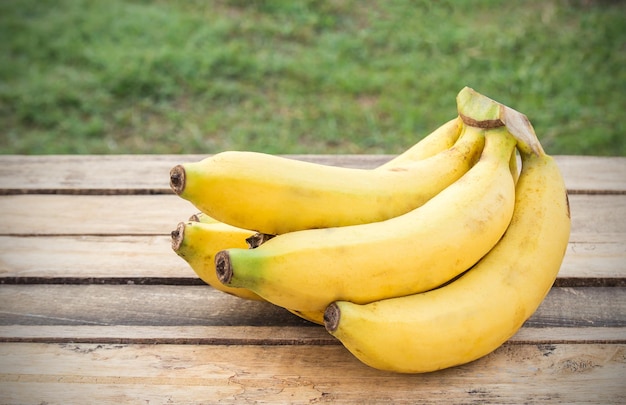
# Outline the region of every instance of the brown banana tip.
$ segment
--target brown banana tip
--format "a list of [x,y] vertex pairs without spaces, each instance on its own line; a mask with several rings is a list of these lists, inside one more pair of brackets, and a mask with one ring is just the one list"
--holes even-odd
[[276,235],[267,234],[258,232],[253,235],[245,239],[245,240],[247,244],[250,249],[254,249],[258,247],[275,236]]
[[199,214],[194,214],[189,217],[188,221],[193,222],[200,222]]
[[175,230],[171,232],[171,244],[172,248],[175,252],[179,250],[184,238],[185,223],[181,222],[177,225],[177,226]]
[[181,165],[177,165],[170,170],[170,186],[173,191],[177,194],[181,194],[185,187],[185,168]]
[[227,285],[229,284],[231,280],[233,275],[233,271],[230,258],[228,251],[223,250],[217,253],[215,257],[215,261],[216,273],[218,279],[222,284]]
[[324,325],[327,331],[332,334],[338,328],[341,314],[340,308],[337,304],[333,302],[326,309],[323,317]]

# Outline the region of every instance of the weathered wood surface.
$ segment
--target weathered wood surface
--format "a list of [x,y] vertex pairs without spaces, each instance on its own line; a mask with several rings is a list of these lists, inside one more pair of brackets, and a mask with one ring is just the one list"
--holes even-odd
[[[401,375],[379,372],[360,363],[323,329],[270,304],[241,300],[205,286],[185,263],[171,251],[169,232],[196,211],[192,205],[171,194],[168,184],[168,170],[177,163],[202,159],[199,155],[132,156],[0,156],[0,404],[81,403],[248,403],[252,402],[329,403],[626,403],[626,158],[556,156],[569,189],[572,214],[572,235],[560,274],[548,296],[524,327],[501,348],[474,363],[425,375]],[[388,160],[389,156],[292,156],[299,159],[350,167],[371,168]]]
[[0,355],[11,367],[13,373],[0,375],[0,389],[7,403],[219,403],[331,403],[346,402],[358,404],[399,403],[574,403],[619,403],[626,399],[623,376],[626,346],[619,344],[504,345],[495,352],[473,363],[435,373],[420,375],[399,375],[381,372],[365,367],[338,345],[273,346],[165,345],[42,344],[8,344],[0,345]]
[[[0,197],[0,210],[3,216],[0,226],[0,235],[161,235],[168,234],[175,228],[177,223],[185,220],[197,211],[190,203],[174,195],[120,195],[106,196],[84,195],[5,195]],[[572,225],[571,242],[612,242],[626,235],[626,195],[570,195],[570,203],[572,215]]]
[[[156,325],[171,326],[194,325],[217,326],[234,325],[269,326],[292,325],[305,325],[306,322],[279,307],[263,302],[244,300],[229,296],[206,286],[148,285],[112,285],[90,284],[84,285],[38,284],[5,285],[0,288],[0,300],[3,304],[0,314],[0,325],[139,325],[143,326]],[[562,326],[583,327],[624,327],[626,332],[626,287],[554,287],[536,312],[527,322],[527,326],[538,327],[557,327]]]
[[[0,356],[12,366],[13,374],[0,374],[0,387],[7,402],[52,403],[47,400],[53,395],[57,403],[119,403],[286,403],[440,403],[555,403],[618,403],[624,400],[623,375],[626,349],[624,345],[605,344],[575,345],[506,345],[474,363],[435,373],[422,375],[398,375],[376,371],[365,367],[339,346],[238,346],[56,344],[5,344],[0,347]],[[594,384],[602,386],[593,390],[590,398],[590,389]]]

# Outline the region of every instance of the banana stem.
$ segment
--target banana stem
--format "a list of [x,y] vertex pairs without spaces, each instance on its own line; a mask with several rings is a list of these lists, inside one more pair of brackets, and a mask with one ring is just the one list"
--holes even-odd
[[514,136],[517,141],[517,147],[522,154],[533,154],[539,156],[546,155],[531,124],[527,116],[511,108],[489,98],[468,87],[464,87],[457,95],[457,106],[458,112],[464,124],[475,127],[484,128],[496,128],[502,126],[506,126],[510,133]]
[[233,276],[233,270],[231,262],[229,253],[226,251],[219,251],[215,256],[215,264],[217,277],[220,282],[225,285],[229,284]]
[[545,152],[527,116],[511,108],[501,104],[501,118],[509,131],[517,140],[517,146],[521,153],[528,154],[534,154],[538,156],[544,156]]
[[185,171],[184,167],[181,165],[177,165],[170,170],[170,186],[174,192],[178,195],[180,195],[184,189],[186,180]]

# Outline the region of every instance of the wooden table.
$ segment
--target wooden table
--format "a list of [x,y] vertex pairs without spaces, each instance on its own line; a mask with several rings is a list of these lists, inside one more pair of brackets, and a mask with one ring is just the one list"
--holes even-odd
[[[198,160],[204,156],[0,156],[0,404],[136,403],[245,403],[249,402],[350,403],[490,403],[579,402],[626,403],[626,158],[557,157],[570,193],[573,227],[569,247],[557,282],[537,312],[514,337],[495,352],[471,364],[429,374],[403,375],[381,372],[363,365],[323,329],[270,304],[246,301],[218,292],[202,283],[191,269],[170,248],[170,230],[197,211],[187,202],[170,193],[168,170],[180,162]],[[390,156],[295,156],[301,159],[354,167],[375,167]]]

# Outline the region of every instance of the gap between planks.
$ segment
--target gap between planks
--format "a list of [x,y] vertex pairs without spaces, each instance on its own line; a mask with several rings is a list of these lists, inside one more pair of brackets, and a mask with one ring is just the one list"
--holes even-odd
[[[207,345],[340,345],[339,341],[327,333],[322,326],[139,326],[117,325],[113,328],[106,326],[80,325],[39,325],[35,326],[23,325],[0,326],[0,342],[43,343],[83,343],[106,344],[172,344]],[[626,327],[522,327],[506,344],[626,344]]]

